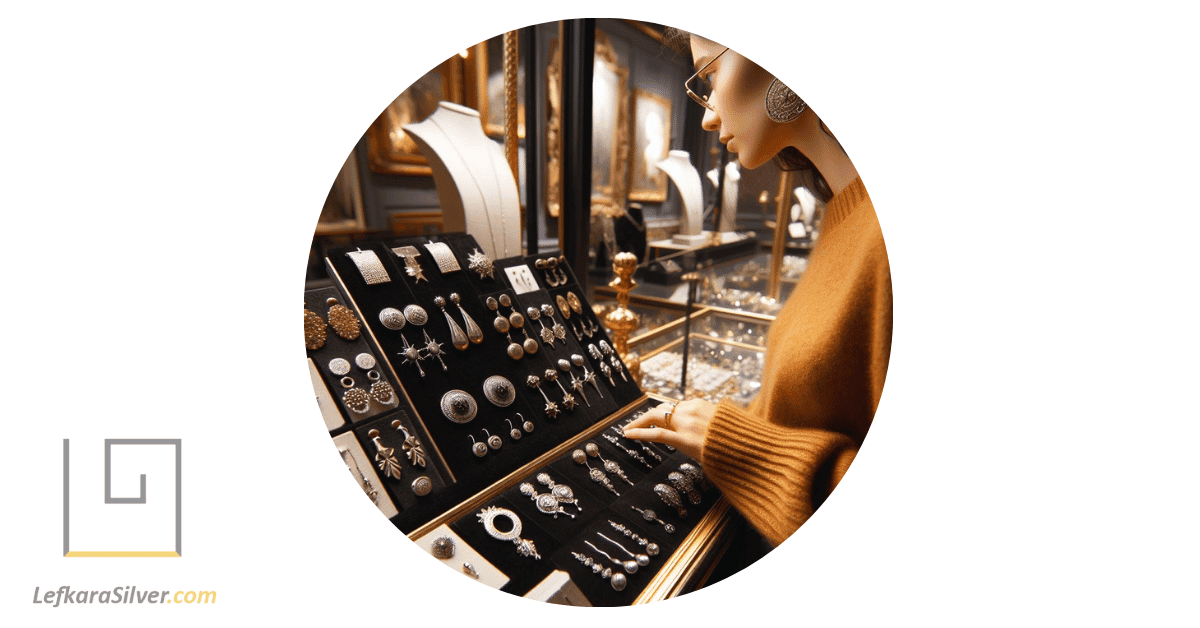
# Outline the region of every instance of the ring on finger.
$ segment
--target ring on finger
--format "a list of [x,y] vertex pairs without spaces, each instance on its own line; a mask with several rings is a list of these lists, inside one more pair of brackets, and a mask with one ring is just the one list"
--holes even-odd
[[671,404],[669,408],[665,411],[664,416],[664,429],[671,429],[671,421],[673,413],[675,408],[675,404]]

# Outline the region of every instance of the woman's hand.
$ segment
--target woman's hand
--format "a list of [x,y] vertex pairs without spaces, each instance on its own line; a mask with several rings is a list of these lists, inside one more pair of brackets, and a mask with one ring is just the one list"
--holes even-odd
[[717,409],[715,404],[699,399],[682,401],[678,404],[665,403],[645,412],[641,417],[630,422],[624,429],[624,435],[628,438],[662,443],[676,448],[702,464],[701,453],[708,426]]

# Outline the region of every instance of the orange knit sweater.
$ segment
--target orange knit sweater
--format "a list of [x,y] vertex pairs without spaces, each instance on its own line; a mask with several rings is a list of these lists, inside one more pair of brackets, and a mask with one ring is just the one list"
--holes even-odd
[[775,546],[805,522],[840,480],[861,445],[878,406],[889,358],[892,327],[892,297],[889,265],[877,217],[861,179],[857,179],[828,202],[819,239],[800,282],[769,331],[761,392],[747,408],[722,400],[708,428],[702,452],[702,466],[739,512]]

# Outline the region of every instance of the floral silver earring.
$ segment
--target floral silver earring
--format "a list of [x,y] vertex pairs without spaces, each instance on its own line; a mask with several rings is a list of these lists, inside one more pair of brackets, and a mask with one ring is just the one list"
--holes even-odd
[[799,117],[807,107],[806,103],[801,99],[788,87],[777,79],[773,79],[767,91],[765,99],[765,106],[768,117],[773,121],[779,123],[787,123],[793,121]]

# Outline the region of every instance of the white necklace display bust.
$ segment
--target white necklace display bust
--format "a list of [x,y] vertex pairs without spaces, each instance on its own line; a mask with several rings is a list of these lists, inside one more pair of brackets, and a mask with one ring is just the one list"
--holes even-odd
[[521,235],[519,191],[500,145],[485,135],[478,112],[454,103],[440,102],[436,111],[423,121],[403,126],[430,162],[441,208],[444,232],[465,232],[473,236],[485,253],[495,260],[522,254],[520,246]]
[[677,244],[688,246],[698,246],[706,242],[706,237],[702,232],[703,200],[700,174],[691,163],[689,153],[682,150],[671,150],[666,158],[656,164],[674,183],[680,194],[682,209],[680,232],[671,239]]

